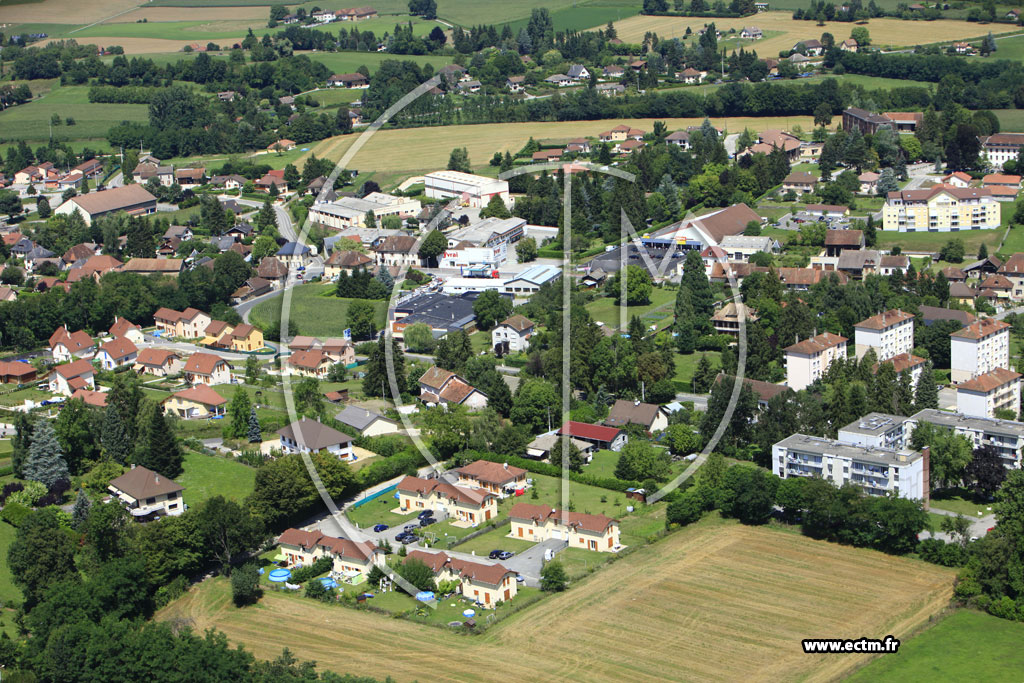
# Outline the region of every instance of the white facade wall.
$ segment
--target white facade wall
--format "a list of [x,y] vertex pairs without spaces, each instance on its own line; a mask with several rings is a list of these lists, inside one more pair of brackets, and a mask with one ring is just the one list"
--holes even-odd
[[958,337],[951,337],[951,378],[954,383],[968,380],[991,371],[999,367],[1009,368],[1009,328],[1005,328],[980,339],[970,339]]

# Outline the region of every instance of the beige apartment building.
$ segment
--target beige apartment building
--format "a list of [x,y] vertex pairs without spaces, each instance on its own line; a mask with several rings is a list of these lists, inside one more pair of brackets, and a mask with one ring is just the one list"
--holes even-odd
[[938,185],[930,189],[897,191],[888,193],[887,201],[883,208],[883,229],[902,232],[956,232],[965,230],[994,229],[1000,227],[1001,215],[1000,204],[987,188],[962,188]]
[[877,359],[881,362],[902,354],[909,354],[914,348],[914,315],[900,310],[893,309],[871,317],[855,325],[855,353],[859,361],[870,349],[874,349]]
[[846,359],[848,338],[826,332],[798,342],[784,349],[787,373],[787,385],[796,392],[803,389],[825,374],[829,366],[837,359]]

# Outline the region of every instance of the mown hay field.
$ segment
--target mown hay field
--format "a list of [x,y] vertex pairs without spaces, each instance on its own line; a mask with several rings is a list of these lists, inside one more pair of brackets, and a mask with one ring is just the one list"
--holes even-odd
[[298,657],[316,660],[324,669],[406,681],[527,680],[531,681],[692,680],[833,680],[868,660],[866,655],[809,656],[802,653],[802,637],[904,637],[949,603],[954,571],[916,561],[812,540],[798,534],[743,526],[711,518],[605,567],[567,590],[516,614],[479,637],[460,636],[410,622],[273,593],[266,594],[258,605],[240,610],[231,605],[229,584],[223,579],[209,580],[160,612],[158,619],[187,621],[199,630],[214,626],[261,658],[275,658],[286,646]]
[[[651,132],[655,120],[664,120],[670,130],[701,125],[703,118],[668,118],[664,119],[623,119],[565,122],[504,123],[382,130],[375,132],[356,154],[349,167],[398,176],[403,174],[410,175],[444,169],[453,148],[466,146],[472,165],[484,169],[495,152],[518,152],[532,137],[538,141],[565,142],[575,137],[596,135],[622,123]],[[736,117],[727,119],[712,119],[712,124],[721,129],[727,128],[730,133],[741,132],[745,127],[757,132],[772,128],[789,129],[796,124],[809,131],[813,125],[812,117]],[[328,139],[316,144],[310,152],[337,162],[361,134],[357,133]]]
[[42,2],[33,2],[17,4],[0,3],[0,23],[9,24],[27,24],[52,22],[56,20],[69,24],[87,24],[99,21],[131,9],[141,4],[140,0],[46,0]]
[[[756,26],[766,33],[775,33],[770,37],[756,41],[742,40],[741,44],[748,49],[756,50],[761,57],[777,57],[779,51],[791,49],[800,40],[819,38],[825,32],[831,33],[837,42],[847,39],[855,25],[848,22],[827,22],[822,27],[813,21],[793,20],[790,12],[764,12],[752,17],[730,19],[726,18],[637,16],[613,23],[619,38],[628,43],[641,43],[646,32],[656,32],[660,38],[683,38],[688,26],[694,34],[706,24],[713,22],[724,35],[730,28],[740,32],[744,26]],[[866,23],[873,45],[899,47],[969,39],[987,35],[989,31],[997,34],[1013,31],[1013,26],[993,26],[959,20],[907,21],[891,18],[875,18]]]

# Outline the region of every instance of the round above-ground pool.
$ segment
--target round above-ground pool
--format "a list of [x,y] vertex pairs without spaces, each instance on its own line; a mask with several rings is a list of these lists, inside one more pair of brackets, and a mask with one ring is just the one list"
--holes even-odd
[[422,602],[428,602],[434,599],[435,596],[433,592],[429,591],[421,591],[416,594],[415,599]]
[[334,579],[326,577],[319,578],[319,580],[325,588],[330,589],[336,588],[338,584]]
[[467,609],[463,611],[463,615],[464,617],[471,618],[475,616],[475,611],[471,609]]
[[284,582],[288,580],[291,576],[291,572],[287,569],[280,568],[271,571],[268,577],[270,581],[275,582]]

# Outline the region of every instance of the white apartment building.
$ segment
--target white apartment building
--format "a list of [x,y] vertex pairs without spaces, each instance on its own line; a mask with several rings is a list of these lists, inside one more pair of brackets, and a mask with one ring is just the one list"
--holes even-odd
[[818,477],[829,481],[838,487],[848,483],[858,486],[868,495],[885,495],[891,492],[908,499],[925,499],[929,491],[928,476],[928,454],[902,448],[896,449],[855,445],[843,441],[805,435],[797,433],[773,445],[772,454],[773,469],[781,478],[798,477]]
[[902,232],[955,232],[967,230],[994,229],[1001,225],[1001,204],[993,198],[990,190],[983,188],[960,188],[942,185],[937,185],[931,189],[895,191],[889,193],[883,209],[883,229]]
[[997,133],[982,139],[982,155],[992,166],[1001,167],[1006,161],[1017,160],[1021,149],[1024,145],[1024,133]]
[[877,412],[872,412],[838,430],[838,440],[846,444],[868,448],[879,448],[895,450],[905,449],[909,444],[909,438],[913,429],[913,425],[907,425],[907,417]]
[[1005,467],[1020,469],[1024,452],[1024,423],[1008,420],[971,416],[932,409],[925,409],[908,418],[900,418],[906,421],[908,440],[917,425],[925,422],[950,429],[970,439],[974,447],[990,446],[995,449],[1002,459]]
[[963,382],[996,369],[1009,367],[1010,324],[997,320],[986,318],[977,321],[951,334],[951,378],[954,383]]
[[790,346],[784,349],[786,361],[787,377],[787,386],[796,391],[802,390],[819,378],[824,375],[831,363],[838,359],[845,359],[847,354],[847,338],[826,332]]
[[1010,410],[1015,416],[1020,414],[1020,374],[1002,367],[1000,367],[956,385],[957,395],[957,412],[973,417],[994,418],[998,410]]
[[909,354],[914,348],[914,315],[900,310],[893,309],[871,317],[855,325],[855,352],[858,360],[862,358],[869,349],[873,349],[879,361],[886,361],[900,354]]
[[454,171],[445,170],[431,173],[424,175],[425,193],[428,198],[435,199],[444,199],[459,198],[462,204],[474,208],[484,208],[493,196],[498,195],[506,204],[510,203],[508,181]]

